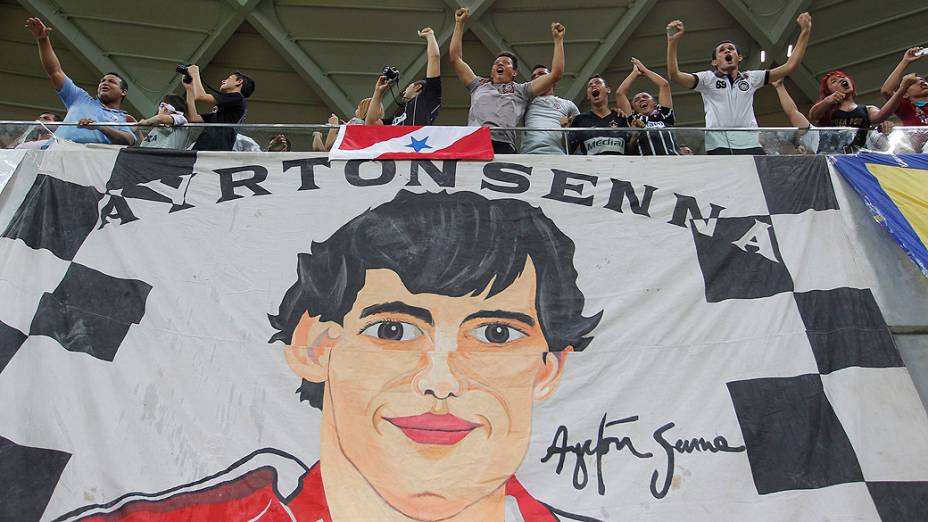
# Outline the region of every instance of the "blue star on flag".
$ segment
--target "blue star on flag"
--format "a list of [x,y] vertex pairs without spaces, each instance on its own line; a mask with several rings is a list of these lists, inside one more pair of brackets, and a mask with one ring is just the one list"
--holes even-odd
[[422,149],[433,148],[426,143],[428,136],[427,136],[422,139],[418,140],[411,136],[411,142],[405,146],[412,148],[415,152],[419,153]]

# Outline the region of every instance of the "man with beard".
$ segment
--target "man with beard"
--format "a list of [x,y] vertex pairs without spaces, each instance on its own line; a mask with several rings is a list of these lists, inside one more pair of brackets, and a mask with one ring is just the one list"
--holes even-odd
[[96,129],[79,128],[97,122],[118,122],[123,123],[135,120],[120,107],[128,91],[128,83],[116,73],[106,73],[98,83],[97,96],[93,97],[74,83],[63,71],[59,60],[51,45],[49,37],[51,30],[39,18],[31,17],[26,20],[25,26],[36,39],[42,64],[58,94],[67,109],[64,123],[78,123],[80,127],[63,126],[56,131],[57,137],[80,143],[98,143],[124,145],[133,145],[136,141],[136,135],[127,127],[100,127]]
[[[796,19],[801,31],[793,51],[785,64],[768,70],[740,71],[739,67],[743,57],[734,43],[728,40],[720,42],[712,51],[712,70],[702,71],[694,74],[680,71],[677,59],[677,48],[685,31],[683,22],[679,20],[671,21],[667,27],[668,46],[667,51],[668,72],[671,81],[691,89],[696,89],[702,96],[705,110],[706,128],[757,128],[753,105],[754,92],[768,83],[780,80],[793,73],[802,61],[811,33],[811,16],[804,12]],[[765,152],[760,146],[756,132],[713,132],[706,133],[705,148],[708,154],[742,154],[761,155]]]
[[601,76],[596,74],[589,79],[587,85],[587,97],[591,105],[591,110],[577,115],[571,122],[571,127],[582,128],[601,128],[605,130],[593,131],[571,131],[569,138],[571,154],[590,155],[624,155],[629,144],[628,132],[614,130],[628,126],[626,115],[617,113],[609,107],[609,96],[611,91]]
[[[517,58],[511,53],[503,52],[496,55],[489,79],[479,78],[462,58],[464,24],[469,15],[469,8],[459,8],[455,14],[455,27],[450,41],[449,60],[459,79],[467,88],[471,96],[471,103],[468,119],[468,126],[503,127],[518,127],[522,121],[528,104],[533,98],[549,91],[564,74],[564,26],[557,22],[552,23],[551,32],[554,43],[554,49],[550,72],[525,83],[514,82],[518,72]],[[493,130],[492,137],[494,152],[498,154],[515,153],[516,133],[510,130]]]

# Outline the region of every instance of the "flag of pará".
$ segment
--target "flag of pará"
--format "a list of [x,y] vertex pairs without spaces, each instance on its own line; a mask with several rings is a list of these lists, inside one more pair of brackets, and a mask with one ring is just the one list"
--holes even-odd
[[426,158],[447,160],[452,159],[492,160],[494,156],[489,129],[481,127],[440,126],[346,125],[341,127],[329,156],[329,160],[376,159],[413,159]]

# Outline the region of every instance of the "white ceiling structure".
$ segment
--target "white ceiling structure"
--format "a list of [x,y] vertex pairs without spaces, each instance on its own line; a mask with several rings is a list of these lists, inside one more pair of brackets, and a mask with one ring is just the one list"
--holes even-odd
[[[5,58],[0,68],[0,119],[32,119],[40,112],[63,109],[39,63],[35,43],[23,26],[26,16],[37,15],[53,28],[52,40],[66,72],[91,93],[101,73],[115,70],[131,83],[127,109],[136,116],[150,116],[163,94],[181,91],[175,64],[199,63],[208,82],[215,85],[232,70],[241,70],[256,79],[257,88],[249,103],[249,123],[324,123],[330,113],[350,118],[358,101],[370,95],[377,76],[386,64],[400,68],[404,83],[424,76],[426,61],[424,41],[416,36],[416,30],[427,25],[435,30],[443,55],[444,103],[439,122],[452,125],[465,123],[469,98],[446,61],[454,10],[462,5],[472,9],[464,44],[464,58],[478,74],[487,73],[494,54],[505,49],[520,57],[520,75],[526,78],[533,64],[551,62],[550,22],[561,21],[566,27],[566,73],[558,87],[558,94],[584,105],[585,81],[592,73],[602,74],[613,88],[629,73],[631,56],[666,76],[666,23],[681,18],[688,28],[680,49],[680,69],[693,72],[707,68],[711,51],[718,40],[731,39],[740,46],[748,68],[767,67],[786,61],[787,46],[798,36],[797,15],[807,9],[813,15],[813,34],[805,61],[786,86],[803,109],[817,97],[818,78],[830,69],[842,68],[856,79],[861,100],[878,104],[880,85],[908,47],[928,43],[928,4],[907,0],[540,0],[177,0],[105,2],[94,0],[0,0],[0,52]],[[673,87],[678,125],[701,126],[704,118],[700,97],[694,91]],[[785,125],[774,90],[767,87],[758,93],[755,106],[761,126]],[[638,80],[634,90],[655,90],[646,80]],[[913,69],[928,73],[927,58]],[[760,63],[760,50],[765,50],[766,62]]]

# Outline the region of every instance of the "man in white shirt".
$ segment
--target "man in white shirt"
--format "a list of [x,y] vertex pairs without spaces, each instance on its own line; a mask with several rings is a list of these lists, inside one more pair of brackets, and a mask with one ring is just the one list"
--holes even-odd
[[[677,60],[677,47],[685,31],[683,21],[673,20],[667,27],[668,40],[667,55],[668,71],[671,81],[688,88],[695,89],[702,95],[706,118],[706,128],[757,128],[753,107],[754,92],[765,84],[780,80],[793,73],[802,61],[811,33],[811,16],[804,12],[796,19],[801,31],[793,51],[786,63],[770,70],[739,71],[739,67],[743,57],[735,44],[730,41],[722,41],[713,49],[711,65],[713,69],[693,74],[680,71]],[[708,154],[765,154],[760,145],[755,132],[712,132],[706,134],[706,150]]]
[[[578,108],[572,101],[555,96],[555,85],[551,85],[550,89],[531,100],[525,114],[525,127],[536,129],[563,127],[568,126],[571,119],[579,113]],[[523,135],[520,152],[526,154],[566,154],[564,142],[565,134],[557,131],[528,131]],[[546,65],[536,65],[532,71],[532,80],[550,73]]]

